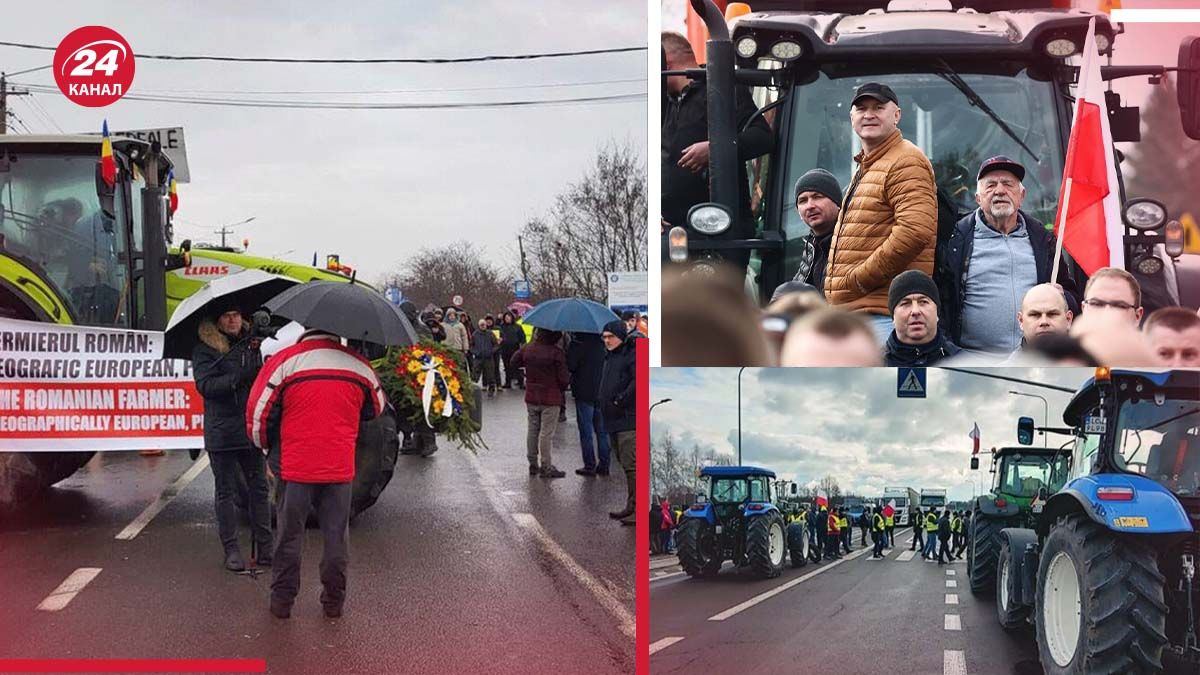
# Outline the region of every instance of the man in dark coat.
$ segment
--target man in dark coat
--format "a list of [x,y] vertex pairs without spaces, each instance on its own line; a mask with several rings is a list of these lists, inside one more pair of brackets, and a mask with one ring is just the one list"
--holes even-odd
[[601,337],[607,350],[602,370],[598,391],[598,401],[603,417],[604,427],[609,434],[609,441],[626,475],[627,487],[627,499],[624,509],[608,514],[625,525],[636,525],[635,509],[636,493],[636,364],[635,347],[632,340],[627,340],[626,324],[620,320],[614,320],[604,326]]
[[599,475],[608,476],[610,468],[610,446],[603,419],[597,405],[601,375],[603,371],[606,351],[602,339],[597,334],[576,333],[566,351],[567,364],[571,377],[571,387],[575,405],[577,422],[581,445],[583,468],[575,470],[577,474],[585,476]]
[[520,368],[513,368],[511,364],[512,357],[526,341],[526,335],[521,326],[516,323],[515,316],[511,311],[505,311],[501,317],[500,332],[500,353],[504,368],[504,389],[511,389],[514,381],[519,387],[524,388],[524,376]]
[[[688,227],[685,216],[693,205],[709,201],[709,143],[706,84],[703,80],[689,81],[685,76],[668,76],[667,81],[668,97],[662,124],[661,216],[664,230],[673,226]],[[736,96],[736,106],[738,163],[739,211],[730,230],[718,237],[724,239],[744,238],[752,236],[749,183],[745,162],[770,152],[773,142],[770,128],[762,116],[754,117],[754,121],[746,126],[757,110],[747,88],[738,86]],[[669,70],[679,70],[698,67],[695,56],[686,37],[676,33],[664,32],[660,38]],[[748,252],[741,252],[733,255],[730,261],[744,266],[748,260]]]
[[215,505],[218,533],[225,552],[225,568],[235,572],[245,570],[245,563],[238,544],[236,494],[240,487],[239,472],[243,474],[249,491],[249,507],[253,538],[257,546],[256,565],[269,566],[272,560],[272,538],[264,457],[253,445],[247,434],[244,419],[250,389],[262,365],[259,340],[249,338],[249,327],[236,307],[225,304],[217,307],[212,316],[202,321],[198,329],[199,342],[192,351],[193,371],[197,388],[204,400],[204,435],[215,483]]
[[953,562],[953,554],[950,548],[950,543],[952,532],[950,511],[947,507],[942,513],[938,520],[937,527],[937,535],[939,544],[938,549],[938,565]]
[[543,478],[561,478],[566,475],[553,464],[552,459],[554,436],[558,423],[559,409],[565,402],[564,391],[570,383],[570,376],[566,364],[565,354],[558,344],[562,337],[562,333],[538,328],[533,342],[521,348],[511,359],[511,366],[515,369],[524,368],[527,384],[524,399],[526,403],[528,416],[527,437],[527,455],[530,475],[539,475]]
[[957,354],[961,350],[943,334],[938,325],[938,306],[940,302],[938,290],[932,278],[920,270],[908,270],[895,277],[890,285],[888,297],[889,308],[893,317],[894,327],[885,345],[885,362],[888,367],[907,366],[930,366],[944,358]]

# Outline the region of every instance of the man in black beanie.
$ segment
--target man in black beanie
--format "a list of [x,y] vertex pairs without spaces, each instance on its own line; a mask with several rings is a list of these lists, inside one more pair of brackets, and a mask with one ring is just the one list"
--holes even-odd
[[887,341],[885,348],[885,361],[887,366],[929,366],[960,351],[938,328],[938,311],[940,303],[940,296],[936,285],[929,275],[919,270],[908,270],[895,277],[889,287],[888,304],[895,326]]
[[838,180],[829,172],[819,168],[808,171],[800,177],[795,185],[795,201],[797,212],[811,230],[804,240],[805,251],[793,281],[805,282],[823,292],[828,256],[834,228],[839,216],[842,193]]

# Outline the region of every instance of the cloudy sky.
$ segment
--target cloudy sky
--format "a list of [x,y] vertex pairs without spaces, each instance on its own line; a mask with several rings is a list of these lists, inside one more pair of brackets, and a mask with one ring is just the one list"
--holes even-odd
[[[1062,425],[1061,414],[1071,395],[1058,391],[938,369],[929,369],[927,399],[898,399],[896,369],[746,369],[742,376],[742,462],[774,469],[781,477],[807,484],[828,474],[836,477],[842,487],[869,496],[881,494],[884,485],[947,489],[952,500],[972,497],[971,480],[990,482],[987,470],[969,471],[972,442],[968,435],[976,421],[980,427],[982,453],[994,446],[1016,445],[1016,419],[1028,415],[1041,425],[1044,405],[1038,399],[1007,394],[1011,390],[1040,394],[1047,400],[1051,425]],[[737,368],[653,369],[650,400],[673,399],[654,409],[651,421],[654,438],[669,433],[689,450],[693,443],[737,456]],[[1091,376],[1091,369],[1006,369],[983,369],[981,371],[1074,389]]]
[[[112,128],[185,127],[192,184],[180,186],[179,235],[209,241],[215,228],[254,216],[256,221],[238,228],[235,242],[249,236],[252,251],[302,261],[333,252],[373,280],[418,248],[464,238],[479,244],[494,261],[507,263],[519,229],[529,217],[543,213],[566,183],[580,178],[599,147],[613,140],[646,147],[647,107],[644,99],[614,103],[478,110],[279,110],[122,101],[103,109],[78,108],[56,93],[33,96],[66,131],[98,131],[105,116]],[[420,2],[370,0],[340,5],[323,2],[80,2],[20,3],[6,8],[0,40],[53,46],[78,26],[101,24],[117,30],[139,53],[327,58],[448,57],[585,50],[646,45],[646,1],[578,2],[573,0]],[[646,92],[646,52],[529,61],[443,65],[286,65],[138,60],[132,93],[179,93],[226,98],[337,101],[447,102],[552,99]],[[11,73],[51,63],[52,53],[0,46],[0,69]],[[54,128],[20,97],[11,107],[34,132],[46,133]],[[51,70],[11,78],[19,83],[54,84]],[[269,91],[329,92],[291,96],[245,93]],[[368,95],[344,93],[383,90],[403,92]],[[431,89],[472,89],[476,91],[410,91]],[[527,87],[583,83],[589,86]]]

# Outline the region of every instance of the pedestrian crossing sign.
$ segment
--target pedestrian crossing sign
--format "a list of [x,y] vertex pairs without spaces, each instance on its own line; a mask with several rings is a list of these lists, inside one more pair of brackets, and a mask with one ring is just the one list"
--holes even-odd
[[897,396],[900,398],[926,398],[926,368],[897,368]]

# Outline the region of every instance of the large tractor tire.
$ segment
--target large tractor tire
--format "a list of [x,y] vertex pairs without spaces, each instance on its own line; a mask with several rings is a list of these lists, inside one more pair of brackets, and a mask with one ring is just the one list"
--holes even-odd
[[967,556],[967,573],[971,592],[978,596],[985,596],[995,591],[1000,529],[1006,526],[1003,522],[991,519],[977,511],[971,519],[971,528]]
[[679,525],[676,535],[679,561],[682,568],[689,577],[697,578],[715,576],[720,570],[723,561],[715,553],[716,545],[714,528],[700,518],[688,518]]
[[810,554],[808,535],[807,530],[802,523],[795,522],[788,525],[786,531],[788,552],[792,568],[799,568],[807,565]]
[[74,473],[94,457],[95,452],[46,452],[26,453],[16,452],[12,453],[0,453],[0,515],[13,513],[25,508],[43,491]]
[[1017,602],[1017,578],[1012,560],[1016,553],[1011,550],[1009,543],[1006,539],[1000,537],[996,575],[996,606],[999,624],[1007,631],[1016,631],[1025,627],[1028,623],[1030,608]]
[[1078,513],[1059,518],[1046,538],[1039,563],[1036,618],[1039,659],[1047,675],[1106,674],[1140,674],[1161,672],[1168,609],[1164,601],[1164,577],[1159,571],[1155,551],[1136,537],[1119,536]]
[[785,528],[783,518],[776,512],[770,512],[764,515],[750,517],[746,530],[746,555],[748,563],[753,573],[757,578],[766,579],[777,577],[782,573],[784,556],[786,552]]

